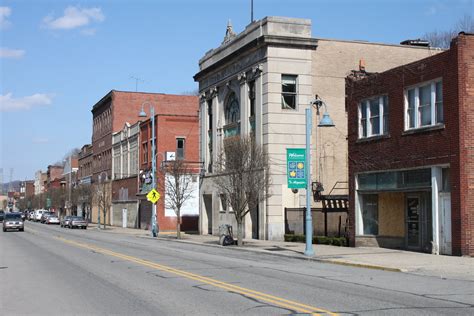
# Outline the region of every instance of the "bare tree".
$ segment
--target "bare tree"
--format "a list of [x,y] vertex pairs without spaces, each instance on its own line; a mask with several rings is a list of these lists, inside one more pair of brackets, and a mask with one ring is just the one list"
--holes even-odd
[[177,238],[181,239],[181,210],[184,204],[193,197],[193,194],[195,189],[193,185],[193,170],[190,168],[188,163],[182,160],[174,160],[176,161],[166,162],[161,169],[163,179],[165,180],[159,182],[164,184],[163,190],[165,193],[165,208],[169,209],[173,209],[177,217]]
[[449,48],[450,46],[451,40],[457,36],[459,32],[465,31],[463,32],[474,33],[474,20],[471,15],[466,15],[458,21],[455,26],[448,30],[442,31],[437,30],[423,34],[423,38],[429,42],[432,47]]
[[224,144],[223,149],[216,162],[217,168],[214,182],[219,191],[225,195],[225,200],[229,202],[236,219],[237,225],[237,237],[239,246],[243,245],[243,226],[245,216],[250,212],[256,212],[259,203],[265,200],[269,195],[269,186],[268,167],[269,169],[268,157],[261,146],[257,145],[252,136],[235,136],[224,140]]
[[97,189],[98,191],[96,196],[97,200],[97,204],[99,208],[102,212],[103,220],[103,229],[107,228],[106,227],[106,217],[108,212],[109,212],[111,201],[111,190],[109,190],[110,185],[110,181],[104,181],[97,184]]

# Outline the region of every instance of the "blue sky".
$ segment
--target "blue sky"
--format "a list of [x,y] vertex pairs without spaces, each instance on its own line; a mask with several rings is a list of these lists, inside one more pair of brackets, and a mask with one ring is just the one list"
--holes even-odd
[[[19,1],[0,0],[0,7],[0,152],[0,167],[4,169],[4,181],[8,178],[10,168],[14,168],[13,179],[34,179],[34,172],[62,159],[68,151],[91,141],[92,117],[90,110],[98,100],[112,89],[135,91],[135,81],[131,76],[143,79],[138,85],[138,91],[178,94],[195,90],[197,86],[192,77],[198,70],[198,61],[206,51],[219,45],[224,38],[227,22],[230,18],[237,34],[250,22],[250,0],[161,0],[73,1],[64,0],[46,1],[41,0]],[[465,14],[474,15],[474,0],[359,0],[317,0],[254,0],[254,18],[260,19],[266,16],[286,16],[312,19],[313,37],[396,43],[406,39],[417,38],[429,31],[450,29]]]

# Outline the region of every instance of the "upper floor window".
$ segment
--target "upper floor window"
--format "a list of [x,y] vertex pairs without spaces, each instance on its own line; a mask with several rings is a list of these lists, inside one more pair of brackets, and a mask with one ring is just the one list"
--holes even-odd
[[442,85],[442,81],[432,81],[434,82],[424,83],[418,86],[407,89],[405,93],[406,106],[405,119],[405,125],[406,129],[413,129],[428,126],[439,124],[444,122],[443,106]]
[[183,160],[185,155],[185,139],[183,138],[177,138],[176,141],[177,146],[176,147],[176,159],[181,160]]
[[388,125],[389,127],[388,118],[389,111],[388,108],[388,96],[378,96],[373,98],[367,99],[362,101],[359,106],[359,138],[364,138],[381,135],[388,134]]
[[239,102],[234,92],[231,92],[226,101],[224,109],[225,113],[225,120],[224,133],[226,137],[234,136],[240,134],[240,107]]
[[148,161],[148,143],[146,142],[145,141],[142,145],[142,151],[143,157],[142,155],[143,163],[147,163]]
[[293,75],[282,75],[282,109],[296,109],[297,97],[297,90],[296,88],[297,76]]

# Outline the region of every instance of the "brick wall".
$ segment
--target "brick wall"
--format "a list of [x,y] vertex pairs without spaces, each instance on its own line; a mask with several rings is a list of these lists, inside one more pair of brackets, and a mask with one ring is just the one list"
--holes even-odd
[[[164,175],[159,172],[161,163],[165,158],[166,152],[176,152],[176,138],[185,138],[185,153],[184,160],[194,163],[193,166],[199,161],[199,154],[198,150],[199,140],[198,117],[197,115],[198,103],[198,97],[194,97],[194,107],[184,107],[181,114],[171,114],[158,112],[155,119],[155,123],[157,144],[156,143],[157,151],[157,189],[162,197],[157,203],[157,211],[160,230],[167,231],[174,231],[176,228],[176,217],[165,217],[164,199],[165,197],[163,184],[164,182]],[[141,141],[139,153],[141,170],[147,170],[151,169],[151,160],[152,154],[151,147],[151,124],[149,119],[141,124],[141,133],[140,137]],[[148,158],[145,164],[143,160],[143,142],[148,142]]]
[[[451,210],[452,214],[453,254],[459,255],[474,254],[474,241],[473,237],[474,225],[474,111],[473,107],[474,89],[474,37],[466,35],[453,42],[451,49],[440,54],[355,81],[349,78],[346,81],[346,110],[348,114],[349,170],[350,202],[350,226],[351,244],[354,245],[355,235],[354,225],[355,221],[355,174],[368,171],[410,168],[439,164],[451,164]],[[430,129],[414,133],[404,133],[404,91],[406,87],[435,79],[443,78],[443,100],[445,127],[440,129]],[[358,140],[358,105],[361,100],[386,93],[389,99],[389,136],[370,140]]]
[[459,89],[459,113],[460,147],[460,211],[459,216],[461,251],[462,254],[469,254],[474,256],[474,35],[460,34],[457,39],[458,53]]

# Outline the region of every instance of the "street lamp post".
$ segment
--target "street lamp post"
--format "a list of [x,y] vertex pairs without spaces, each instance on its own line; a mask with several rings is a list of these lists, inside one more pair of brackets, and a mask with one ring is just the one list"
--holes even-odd
[[312,123],[312,106],[315,106],[318,114],[321,106],[324,105],[325,111],[321,120],[318,125],[318,127],[333,127],[334,123],[327,112],[327,106],[316,94],[316,98],[310,103],[310,107],[305,110],[306,120],[306,176],[307,180],[306,195],[306,215],[305,219],[306,235],[306,245],[304,254],[307,256],[313,256],[314,252],[312,243],[313,233],[313,227],[311,209],[311,163],[311,154],[310,147],[311,143]]
[[[156,189],[156,179],[155,181],[156,173],[156,157],[155,134],[155,114],[153,105],[149,102],[145,102],[142,104],[142,108],[139,114],[139,117],[147,117],[146,113],[144,110],[144,104],[149,103],[150,108],[150,112],[152,127],[152,189]],[[158,229],[156,214],[156,203],[152,203],[152,216],[151,220],[152,224],[152,228],[151,232],[153,237],[157,237]]]

